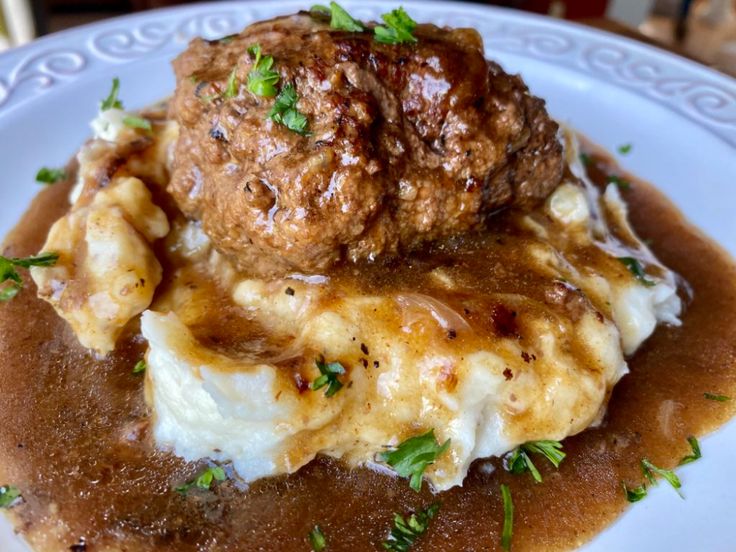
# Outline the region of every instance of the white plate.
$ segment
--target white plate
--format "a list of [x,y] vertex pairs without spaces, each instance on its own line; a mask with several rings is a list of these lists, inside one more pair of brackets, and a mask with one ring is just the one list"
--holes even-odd
[[[736,256],[736,81],[680,57],[617,36],[547,18],[470,4],[402,1],[414,19],[443,25],[476,27],[483,36],[489,57],[499,60],[508,71],[521,73],[535,94],[547,99],[551,113],[611,150],[622,143],[633,143],[633,152],[621,160],[625,167],[662,188],[693,221]],[[168,62],[195,36],[215,38],[236,32],[252,21],[309,8],[312,0],[266,2],[212,3],[150,12],[119,18],[46,37],[0,56],[0,233],[5,234],[18,219],[37,189],[33,179],[38,167],[63,165],[89,134],[88,124],[114,76],[122,78],[121,96],[128,107],[141,107],[171,93],[175,82]],[[616,523],[584,548],[588,551],[635,550],[734,550],[736,491],[732,470],[736,462],[736,423],[732,423],[702,441],[704,459],[680,469],[686,501],[661,484],[646,499],[630,508]],[[342,2],[354,16],[368,21],[397,6],[399,2],[354,2]],[[24,550],[0,521],[0,549],[9,552]]]

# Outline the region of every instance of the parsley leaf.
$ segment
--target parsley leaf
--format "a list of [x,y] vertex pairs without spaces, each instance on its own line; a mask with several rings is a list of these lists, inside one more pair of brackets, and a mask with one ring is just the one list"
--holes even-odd
[[333,397],[343,386],[342,382],[338,379],[339,375],[345,374],[345,370],[341,363],[337,362],[325,363],[324,359],[320,358],[315,361],[316,365],[320,371],[321,375],[311,383],[311,389],[315,391],[327,385],[325,397]]
[[655,474],[658,475],[667,481],[676,491],[682,497],[680,490],[682,485],[678,476],[671,470],[667,470],[656,466],[647,459],[645,458],[641,460],[641,467],[643,474],[650,484],[656,484]]
[[37,255],[24,258],[15,258],[7,259],[1,256],[0,259],[4,259],[16,266],[26,268],[33,266],[49,267],[54,265],[60,256],[55,253],[41,253]]
[[337,2],[331,1],[329,7],[322,5],[314,5],[309,12],[332,16],[331,17],[330,26],[335,29],[344,30],[350,32],[360,32],[365,30],[364,26],[358,21],[351,17],[348,12],[336,3]]
[[530,453],[543,454],[557,469],[566,456],[562,449],[563,445],[559,441],[545,440],[527,442],[515,449],[504,459],[504,468],[512,473],[517,474],[529,471],[536,482],[540,483],[543,480],[541,475],[531,460]]
[[504,519],[501,542],[502,547],[507,551],[511,549],[511,545],[513,530],[513,522],[514,508],[511,493],[507,485],[503,484],[500,487],[502,496],[504,512]]
[[185,494],[193,487],[205,490],[210,490],[213,480],[223,481],[227,478],[223,468],[219,466],[209,466],[194,479],[174,489],[181,494]]
[[326,549],[327,545],[326,539],[319,525],[315,525],[313,529],[309,532],[308,536],[313,552],[321,552]]
[[624,482],[623,487],[626,498],[628,502],[632,503],[637,502],[641,500],[647,496],[646,486],[643,484],[639,486],[629,489]]
[[130,128],[137,128],[142,129],[147,131],[151,131],[152,127],[151,122],[147,119],[142,117],[129,115],[123,118],[123,124]]
[[250,55],[254,57],[254,62],[248,76],[247,86],[249,91],[258,96],[267,97],[271,97],[276,96],[277,92],[276,84],[278,83],[280,77],[278,73],[272,69],[274,61],[272,56],[262,56],[261,47],[258,43],[249,47],[247,51]]
[[709,400],[720,402],[726,402],[731,400],[731,397],[724,395],[716,394],[705,392],[704,397]]
[[47,184],[52,184],[66,179],[67,174],[65,169],[59,169],[43,167],[37,173],[35,178],[38,183]]
[[111,91],[107,97],[101,101],[100,106],[100,110],[104,111],[115,108],[116,109],[123,109],[123,104],[118,98],[119,91],[120,87],[120,82],[118,77],[113,78]]
[[607,183],[615,184],[619,189],[627,191],[631,189],[631,184],[628,180],[617,175],[608,175],[607,179]]
[[21,493],[19,489],[13,486],[5,485],[0,487],[0,508],[8,508],[12,507],[17,500],[21,497]]
[[382,543],[384,549],[393,552],[404,552],[408,551],[418,538],[425,533],[429,526],[431,519],[435,517],[440,507],[439,503],[435,503],[425,509],[414,513],[407,519],[398,514],[394,514],[394,526],[391,530],[388,539]]
[[278,123],[283,125],[294,132],[303,136],[309,135],[307,117],[298,110],[296,106],[298,99],[295,86],[291,83],[287,83],[280,91],[272,108],[268,113],[267,117]]
[[239,89],[239,82],[236,74],[237,66],[231,72],[228,78],[223,96],[226,98],[232,98],[238,95]]
[[145,361],[146,360],[140,359],[135,365],[132,371],[133,374],[138,374],[143,372],[147,369],[147,365]]
[[399,8],[392,11],[381,16],[387,26],[376,26],[374,29],[374,39],[378,42],[388,44],[417,43],[417,38],[412,34],[416,27],[416,23],[401,6]]
[[627,143],[627,144],[620,145],[617,149],[618,151],[621,155],[625,155],[631,152],[632,148],[633,147],[631,143]]
[[590,155],[586,153],[580,153],[579,157],[582,164],[586,167],[590,166],[592,162],[592,159]]
[[651,287],[656,285],[656,283],[648,278],[639,260],[632,257],[619,257],[618,259],[640,283],[647,287]]
[[683,465],[688,464],[697,460],[701,458],[702,456],[698,440],[693,436],[691,436],[686,439],[690,445],[692,450],[692,454],[687,455],[683,457],[678,465],[682,466]]
[[381,453],[380,458],[395,470],[400,477],[410,477],[410,487],[417,492],[421,491],[423,473],[429,465],[433,464],[437,458],[447,450],[450,444],[449,438],[441,446],[437,441],[433,429],[425,434],[407,439],[394,450]]
[[32,266],[39,266],[44,267],[53,266],[58,259],[58,254],[52,253],[41,253],[41,254],[24,258],[8,258],[0,255],[0,284],[9,283],[0,289],[0,301],[6,301],[12,299],[22,289],[23,283],[22,279],[18,273],[16,267],[28,268]]

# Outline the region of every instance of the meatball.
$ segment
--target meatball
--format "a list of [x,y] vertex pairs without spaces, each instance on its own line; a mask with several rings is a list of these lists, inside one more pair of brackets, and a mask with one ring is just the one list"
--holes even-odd
[[[504,207],[528,209],[540,202],[558,185],[563,173],[562,147],[557,138],[558,125],[547,115],[543,101],[531,95],[522,80],[485,59],[481,38],[474,30],[419,25],[415,31],[417,43],[393,45],[377,43],[370,31],[355,33],[332,29],[326,22],[303,13],[254,24],[238,35],[219,41],[194,40],[174,62],[178,85],[170,109],[180,128],[170,190],[186,216],[199,220],[218,250],[232,259],[241,269],[261,275],[324,271],[337,262],[367,260],[404,253],[425,242],[480,229],[491,214]],[[275,98],[255,95],[245,85],[255,62],[248,48],[257,45],[274,60],[273,69],[279,73],[279,86],[293,85],[298,95],[297,109],[308,118],[308,133],[297,133],[268,117]]]

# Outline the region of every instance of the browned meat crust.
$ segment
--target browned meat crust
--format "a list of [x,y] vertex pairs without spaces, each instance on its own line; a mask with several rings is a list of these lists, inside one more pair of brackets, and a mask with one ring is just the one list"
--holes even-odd
[[[416,45],[384,45],[373,41],[371,33],[350,33],[334,30],[304,13],[254,24],[230,41],[212,42],[196,39],[174,63],[178,83],[171,111],[181,127],[170,190],[187,216],[199,219],[219,250],[234,259],[241,268],[265,275],[292,271],[319,272],[342,260],[370,259],[411,249],[422,242],[479,228],[493,211],[509,206],[529,208],[547,196],[560,181],[563,170],[562,149],[556,135],[558,126],[546,114],[543,101],[529,94],[524,82],[484,58],[481,39],[474,30],[419,25],[415,33],[419,40]],[[239,83],[245,83],[253,62],[245,49],[257,43],[274,58],[281,84],[294,83],[299,96],[298,109],[308,116],[310,136],[304,137],[266,118],[275,100],[256,96],[242,84],[236,97],[205,98],[223,90],[234,67]]]

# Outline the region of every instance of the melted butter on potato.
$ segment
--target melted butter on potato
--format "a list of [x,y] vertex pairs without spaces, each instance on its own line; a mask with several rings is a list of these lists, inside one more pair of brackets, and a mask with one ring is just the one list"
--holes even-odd
[[52,226],[43,249],[59,253],[59,259],[55,266],[41,270],[31,269],[31,275],[38,287],[40,297],[50,302],[59,314],[68,321],[82,345],[103,354],[113,350],[117,339],[125,325],[150,305],[156,287],[161,279],[161,267],[152,250],[151,242],[168,234],[169,226],[166,216],[152,201],[151,194],[141,180],[133,177],[117,177],[106,187],[96,192],[90,202],[76,207]]

